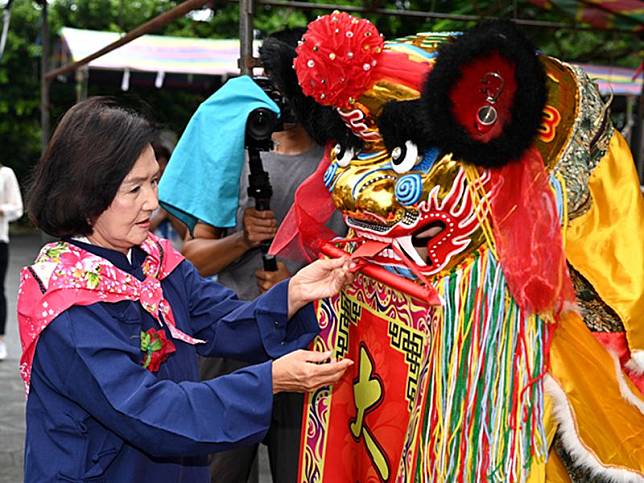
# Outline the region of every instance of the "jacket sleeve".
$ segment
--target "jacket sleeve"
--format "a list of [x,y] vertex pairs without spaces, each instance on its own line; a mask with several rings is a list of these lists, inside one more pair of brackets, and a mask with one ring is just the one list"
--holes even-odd
[[83,307],[73,307],[59,316],[42,334],[37,346],[34,370],[46,385],[55,387],[67,397],[75,402],[107,428],[132,444],[155,456],[162,457],[198,455],[225,450],[241,444],[252,444],[262,440],[269,426],[272,408],[272,379],[270,362],[247,367],[232,374],[201,382],[177,382],[159,379],[140,364],[141,350],[110,324],[100,319],[96,312]]
[[197,347],[200,355],[226,357],[253,362],[263,361],[269,358],[276,358],[294,350],[306,347],[320,331],[312,304],[307,304],[288,320],[288,285],[290,279],[281,282],[253,301],[240,301],[233,292],[211,280],[202,277],[190,263],[184,261],[180,267],[184,272],[185,286],[189,301],[188,308],[193,335],[208,342]]

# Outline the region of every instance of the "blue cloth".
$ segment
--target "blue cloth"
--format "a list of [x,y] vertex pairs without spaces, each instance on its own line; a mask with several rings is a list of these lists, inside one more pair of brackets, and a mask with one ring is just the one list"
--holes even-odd
[[[164,294],[171,305],[179,328],[187,334],[209,341],[196,347],[173,339],[176,349],[155,374],[143,368],[139,332],[159,325],[137,302],[99,303],[88,306],[74,306],[60,315],[44,330],[37,344],[26,411],[27,423],[24,466],[26,482],[71,481],[209,483],[206,454],[261,441],[270,424],[272,405],[272,379],[270,358],[308,345],[318,329],[311,303],[286,322],[288,282],[279,284],[254,302],[242,302],[229,290],[200,276],[189,262],[183,261],[162,283]],[[228,375],[200,383],[196,356],[225,356],[257,363]],[[145,255],[139,248],[133,249],[132,266],[123,254],[74,241],[78,245],[109,260],[118,267],[142,280],[141,267]]]
[[246,121],[250,112],[258,108],[267,108],[279,114],[279,108],[249,76],[242,76],[230,80],[202,104],[198,108],[180,139],[163,174],[159,188],[160,203],[166,210],[187,225],[191,232],[198,220],[214,226],[224,228],[234,227],[236,223],[236,211],[238,206],[239,184],[244,157],[244,145]]

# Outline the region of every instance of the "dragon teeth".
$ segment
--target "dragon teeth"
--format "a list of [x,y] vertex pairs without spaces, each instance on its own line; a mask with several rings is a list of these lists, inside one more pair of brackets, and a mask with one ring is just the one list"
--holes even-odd
[[419,266],[426,266],[425,262],[420,256],[413,245],[412,240],[410,235],[401,237],[395,239],[394,243],[406,254]]

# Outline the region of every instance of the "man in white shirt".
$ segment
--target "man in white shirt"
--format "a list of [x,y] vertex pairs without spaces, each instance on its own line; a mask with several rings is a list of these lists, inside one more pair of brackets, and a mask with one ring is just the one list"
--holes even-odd
[[18,182],[12,169],[5,166],[0,166],[0,360],[6,359],[7,355],[6,345],[4,339],[7,315],[7,303],[5,291],[5,281],[8,264],[9,254],[9,222],[14,221],[21,217],[23,213],[23,204]]

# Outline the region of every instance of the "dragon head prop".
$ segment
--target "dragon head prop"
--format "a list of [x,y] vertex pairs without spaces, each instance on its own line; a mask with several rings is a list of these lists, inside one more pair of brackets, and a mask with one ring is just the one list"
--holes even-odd
[[[283,90],[293,100],[297,116],[318,142],[330,143],[324,184],[358,241],[379,244],[369,260],[402,277],[426,281],[457,266],[485,243],[494,245],[517,301],[532,312],[559,311],[573,299],[561,244],[560,221],[555,198],[549,186],[547,168],[554,158],[550,145],[539,141],[543,124],[543,113],[548,111],[548,67],[529,42],[512,23],[504,21],[488,22],[467,33],[421,34],[386,43],[370,21],[335,12],[312,22],[296,49],[280,49],[277,42],[266,42],[262,53]],[[569,134],[563,130],[556,133],[562,139]]]

